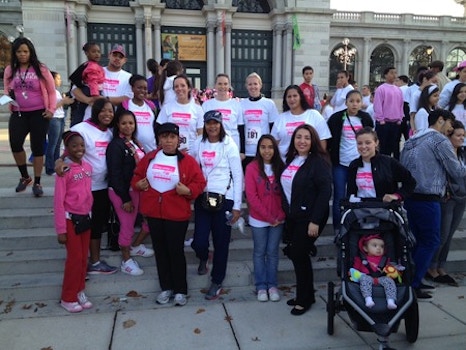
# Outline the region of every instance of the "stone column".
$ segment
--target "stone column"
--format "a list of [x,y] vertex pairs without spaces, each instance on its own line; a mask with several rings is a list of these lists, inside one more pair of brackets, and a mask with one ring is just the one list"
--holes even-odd
[[370,78],[370,51],[371,39],[369,38],[364,38],[364,43],[362,57],[362,62],[360,70],[361,73],[358,74],[361,79],[362,80],[358,82],[360,87],[365,84],[369,84]]
[[160,20],[156,20],[154,24],[154,29],[155,27],[154,34],[155,51],[154,58],[159,64],[162,58],[161,47],[161,29]]
[[79,62],[85,62],[87,59],[83,50],[81,49],[87,41],[87,17],[83,15],[79,15],[77,19],[78,19],[79,33],[78,47],[80,48],[79,53]]
[[214,34],[215,27],[215,23],[210,20],[207,24],[207,87],[213,87],[215,82],[215,32]]
[[[145,27],[144,36],[145,42],[145,54],[146,62],[149,58],[153,58],[152,37],[152,28],[151,17],[149,16],[145,16],[144,19]],[[147,72],[148,75],[151,72]],[[144,66],[142,67],[145,67],[145,63]]]
[[218,22],[217,20],[216,33],[216,45],[215,49],[216,61],[216,67],[215,74],[224,73],[225,67],[224,63],[225,61],[225,51],[223,43],[223,37],[222,24],[220,19]]
[[278,91],[282,86],[282,78],[281,74],[282,62],[282,52],[283,30],[284,28],[282,24],[275,24],[273,27],[273,51],[272,74],[272,91]]
[[141,72],[145,70],[144,60],[143,41],[143,37],[142,26],[144,22],[145,21],[141,18],[137,18],[135,19],[136,29],[136,54],[137,72]]
[[226,25],[225,48],[224,46],[225,52],[225,68],[224,73],[228,74],[231,78],[231,26],[230,24]]
[[292,73],[291,75],[292,67],[292,60],[293,50],[292,46],[293,42],[293,37],[292,33],[293,31],[291,23],[287,23],[285,32],[284,41],[284,62],[282,72],[283,80],[282,84],[284,88],[292,83]]
[[[411,40],[409,39],[404,39],[403,42],[402,53],[401,62],[401,66],[396,68],[398,69],[397,70],[398,74],[404,75],[408,75],[409,77],[409,60],[410,50]],[[416,76],[412,78],[416,79]]]
[[77,51],[77,42],[76,23],[75,25],[76,18],[74,14],[70,14],[70,23],[68,23],[68,29],[67,27],[68,32],[67,34],[68,38],[67,53],[68,68],[68,72],[71,73],[77,68],[79,64],[77,61],[78,52]]

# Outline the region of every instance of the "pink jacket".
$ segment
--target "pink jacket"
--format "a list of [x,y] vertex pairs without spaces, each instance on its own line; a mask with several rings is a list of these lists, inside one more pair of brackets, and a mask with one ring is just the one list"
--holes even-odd
[[[57,102],[55,88],[55,83],[52,75],[49,70],[45,65],[41,64],[40,66],[40,70],[45,80],[39,78],[40,86],[45,107],[45,109],[53,114],[55,113]],[[12,70],[10,64],[5,68],[4,75],[4,86],[5,94],[8,94],[8,90],[13,89],[13,81]]]
[[105,79],[105,73],[103,68],[97,63],[93,61],[88,61],[86,67],[83,72],[82,79],[88,86],[90,90],[90,96],[99,96],[102,89],[102,85]]
[[279,179],[275,179],[273,183],[271,183],[260,175],[257,161],[253,161],[246,167],[245,178],[245,191],[250,215],[255,219],[273,224],[277,221],[283,221],[285,218],[285,214],[282,208],[281,203],[282,200]]
[[82,160],[82,165],[71,161],[68,165],[70,170],[62,176],[55,176],[54,206],[55,226],[57,234],[61,234],[66,233],[66,213],[81,214],[81,215],[90,213],[92,208],[93,200],[91,185],[91,180],[92,168],[90,164]]

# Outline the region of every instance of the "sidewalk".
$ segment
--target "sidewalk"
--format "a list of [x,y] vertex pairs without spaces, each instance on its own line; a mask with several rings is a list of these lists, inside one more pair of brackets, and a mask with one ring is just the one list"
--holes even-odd
[[[100,312],[102,306],[96,299],[94,309],[75,315],[67,314],[63,309],[53,316],[36,317],[34,310],[41,306],[34,305],[28,310],[24,310],[24,318],[4,319],[4,315],[0,315],[0,338],[4,349],[16,350],[37,349],[70,350],[93,349],[163,349],[220,349],[269,349],[285,350],[298,349],[378,349],[375,333],[354,332],[350,327],[347,314],[343,312],[335,317],[335,332],[333,336],[327,335],[326,330],[325,290],[325,286],[319,286],[320,296],[309,312],[299,317],[290,315],[285,297],[278,303],[261,303],[256,301],[251,289],[236,292],[231,295],[223,295],[220,300],[209,302],[203,300],[200,293],[193,295],[185,307],[159,306],[154,303],[154,298],[129,298],[128,304],[116,306],[122,310]],[[390,335],[391,346],[398,349],[462,349],[466,340],[466,304],[465,300],[466,286],[459,287],[438,287],[432,302],[419,302],[420,320],[419,338],[415,344],[409,344],[405,339],[404,322],[400,323],[399,333]],[[47,307],[60,309],[57,303]],[[103,301],[107,306],[111,301]]]

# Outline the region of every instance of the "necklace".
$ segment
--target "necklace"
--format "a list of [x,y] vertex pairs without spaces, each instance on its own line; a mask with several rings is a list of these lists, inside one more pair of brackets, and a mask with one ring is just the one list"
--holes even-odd
[[23,75],[19,71],[19,77],[21,85],[22,95],[24,99],[28,99],[28,97],[26,89],[26,79],[29,69],[30,65],[29,64],[26,70]]

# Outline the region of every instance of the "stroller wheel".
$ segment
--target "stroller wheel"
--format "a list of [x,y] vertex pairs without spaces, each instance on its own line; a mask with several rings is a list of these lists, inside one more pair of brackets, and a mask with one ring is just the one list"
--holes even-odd
[[419,315],[418,304],[416,298],[415,298],[412,304],[408,309],[405,314],[405,319],[404,317],[405,324],[406,338],[409,343],[415,343],[418,337],[419,325]]
[[334,331],[334,327],[335,305],[335,300],[334,289],[335,285],[332,281],[328,282],[328,289],[327,310],[327,332],[329,335],[333,335]]

